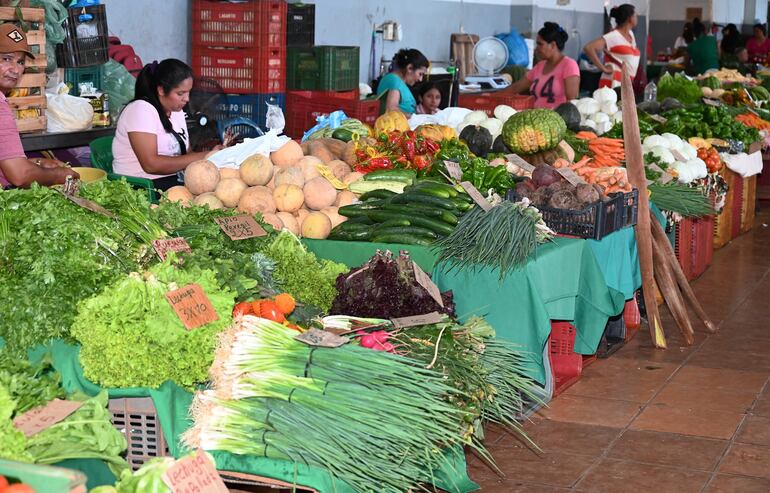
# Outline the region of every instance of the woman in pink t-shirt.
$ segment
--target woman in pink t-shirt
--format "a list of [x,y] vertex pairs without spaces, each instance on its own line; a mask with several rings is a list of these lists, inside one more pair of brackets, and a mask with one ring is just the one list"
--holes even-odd
[[753,28],[753,37],[749,38],[746,43],[746,48],[750,58],[763,59],[770,53],[770,40],[767,36],[766,27],[762,24],[756,24]]
[[183,170],[191,163],[205,158],[206,152],[189,152],[189,137],[183,108],[187,104],[193,83],[192,69],[184,62],[174,59],[168,59],[159,63],[154,62],[145,66],[137,77],[134,100],[123,109],[119,118],[112,147],[113,155],[113,171],[119,174],[153,179],[157,188],[164,189],[179,184],[176,173]]
[[535,97],[534,107],[552,109],[566,102],[578,98],[580,75],[578,66],[576,62],[562,53],[569,36],[557,23],[546,22],[538,33],[535,52],[539,61],[532,70],[527,73],[526,77],[516,82],[513,86],[514,92],[521,93],[527,90]]

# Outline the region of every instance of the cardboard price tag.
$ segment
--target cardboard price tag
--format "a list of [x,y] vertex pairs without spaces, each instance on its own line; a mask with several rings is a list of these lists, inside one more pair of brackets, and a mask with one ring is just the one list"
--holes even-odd
[[574,150],[566,141],[562,140],[558,145],[558,147],[562,149],[566,156],[569,161],[573,161],[575,157],[575,152]]
[[228,490],[214,465],[204,451],[198,449],[194,455],[177,460],[162,476],[163,481],[173,493],[228,493]]
[[658,182],[663,185],[669,183],[674,180],[673,176],[666,172],[664,172],[659,179]]
[[672,149],[671,152],[676,161],[683,162],[687,162],[688,160],[680,151],[676,149]]
[[459,183],[462,187],[474,201],[478,205],[485,211],[488,211],[492,209],[492,205],[487,201],[475,187],[474,185],[466,181]]
[[517,166],[523,170],[530,173],[534,171],[537,168],[516,154],[507,154],[505,157],[507,161]]
[[63,196],[72,202],[81,207],[88,210],[111,218],[116,217],[112,213],[103,207],[96,203],[92,201],[79,197],[62,192],[61,192]]
[[425,289],[436,302],[442,307],[444,307],[443,299],[442,299],[440,291],[436,284],[432,281],[429,275],[422,270],[416,262],[413,262],[413,267],[415,278],[418,284]]
[[443,317],[440,313],[434,311],[426,314],[419,315],[408,317],[395,318],[391,320],[395,328],[403,328],[426,325],[435,324],[442,321]]
[[661,124],[666,124],[668,120],[660,115],[650,114],[649,117],[654,121]]
[[444,160],[444,164],[449,175],[453,180],[462,181],[463,173],[458,163],[452,161]]
[[252,216],[244,214],[239,216],[221,217],[215,218],[215,220],[222,230],[226,234],[233,240],[240,240],[257,237],[266,236],[266,232],[256,221]]
[[32,409],[21,415],[16,417],[13,421],[13,425],[23,433],[28,438],[46,429],[63,420],[80,408],[84,403],[58,399],[54,399],[44,406]]
[[294,337],[294,339],[310,346],[333,348],[339,347],[349,342],[348,338],[337,335],[327,331],[313,328],[305,332]]
[[586,183],[584,179],[575,173],[572,169],[566,168],[557,168],[556,171],[569,182],[574,186]]
[[181,237],[177,237],[175,238],[155,240],[152,243],[153,247],[161,260],[165,260],[168,252],[171,251],[179,253],[184,252],[191,253],[191,248],[185,239]]
[[718,107],[722,105],[721,101],[709,98],[702,98],[703,103],[707,105],[712,106]]
[[165,296],[179,318],[185,326],[187,330],[192,330],[206,324],[219,320],[219,317],[210,301],[199,284],[190,284],[178,289],[167,292]]

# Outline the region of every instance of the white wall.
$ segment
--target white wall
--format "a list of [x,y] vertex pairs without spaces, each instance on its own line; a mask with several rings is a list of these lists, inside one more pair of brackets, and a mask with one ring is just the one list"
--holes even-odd
[[741,20],[743,13],[743,0],[650,0],[650,20],[686,20],[686,8],[697,8],[699,7],[703,9],[703,20],[709,20],[711,10],[710,5],[713,1],[716,10],[716,4],[720,2],[734,4],[740,4]]
[[739,0],[713,0],[713,19],[717,22],[721,24],[733,23],[739,25],[744,22],[744,16],[745,6],[743,1]]

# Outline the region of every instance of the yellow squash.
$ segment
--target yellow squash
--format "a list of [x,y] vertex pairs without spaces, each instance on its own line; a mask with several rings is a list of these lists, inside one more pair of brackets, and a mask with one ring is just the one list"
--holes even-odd
[[388,111],[376,119],[374,129],[378,134],[382,132],[388,133],[392,131],[396,131],[405,132],[410,130],[408,122],[404,113],[397,111]]

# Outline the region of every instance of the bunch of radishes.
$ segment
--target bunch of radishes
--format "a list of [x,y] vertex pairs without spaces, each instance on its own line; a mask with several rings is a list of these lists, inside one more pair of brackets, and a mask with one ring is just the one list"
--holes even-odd
[[384,351],[392,353],[395,353],[395,347],[389,340],[392,334],[385,330],[380,330],[368,333],[363,331],[359,331],[358,334],[362,336],[360,339],[360,344],[362,347],[372,349],[376,351]]

